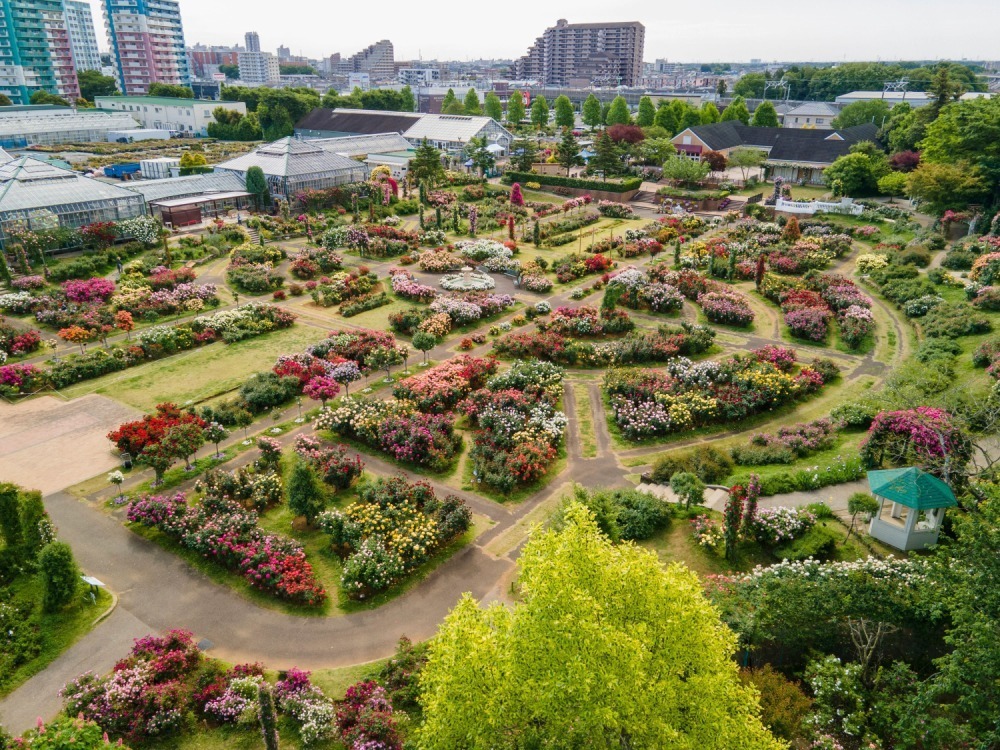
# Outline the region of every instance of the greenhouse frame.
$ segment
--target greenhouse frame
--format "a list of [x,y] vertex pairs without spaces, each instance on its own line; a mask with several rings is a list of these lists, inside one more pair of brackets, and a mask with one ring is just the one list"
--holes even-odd
[[137,193],[25,156],[13,160],[0,166],[0,247],[5,244],[13,231],[39,231],[60,228],[77,228],[98,222],[115,222],[147,214],[144,198]]

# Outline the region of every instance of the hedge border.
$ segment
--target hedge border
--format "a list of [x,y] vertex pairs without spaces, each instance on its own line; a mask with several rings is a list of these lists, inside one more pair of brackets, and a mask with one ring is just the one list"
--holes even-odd
[[507,171],[502,179],[508,184],[515,182],[523,184],[527,182],[535,182],[543,186],[573,188],[614,193],[624,193],[640,189],[642,182],[642,178],[632,178],[619,182],[606,182],[532,173]]

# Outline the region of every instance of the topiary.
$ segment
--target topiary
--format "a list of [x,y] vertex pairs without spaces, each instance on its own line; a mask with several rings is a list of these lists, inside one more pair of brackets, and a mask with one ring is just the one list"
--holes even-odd
[[39,555],[39,567],[44,587],[43,603],[46,611],[54,611],[60,609],[70,601],[77,590],[80,582],[78,568],[69,545],[58,541],[53,541],[46,545]]

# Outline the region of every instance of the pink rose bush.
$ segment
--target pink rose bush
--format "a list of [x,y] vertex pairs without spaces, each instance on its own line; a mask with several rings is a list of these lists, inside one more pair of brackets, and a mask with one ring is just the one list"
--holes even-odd
[[394,387],[393,394],[396,398],[413,402],[418,410],[429,413],[441,413],[451,410],[472,391],[482,387],[488,378],[496,372],[499,363],[493,358],[482,358],[465,355],[459,355],[422,373],[410,377],[400,382]]
[[318,606],[326,599],[326,593],[317,581],[301,547],[290,539],[263,531],[258,524],[257,514],[242,507],[234,501],[206,495],[199,505],[189,505],[183,492],[172,496],[142,496],[128,505],[126,516],[128,521],[157,529],[187,548],[240,575],[252,586],[282,599],[309,606]]
[[953,471],[959,471],[972,457],[972,446],[969,437],[958,425],[952,415],[943,409],[921,406],[913,409],[894,411],[883,411],[876,415],[861,446],[861,458],[868,467],[879,467],[885,462],[898,466],[917,465],[931,472],[940,472],[946,460],[950,463]]
[[403,268],[392,268],[390,272],[391,283],[393,291],[399,296],[408,300],[420,302],[429,302],[437,296],[437,290],[432,287],[418,283],[412,273]]

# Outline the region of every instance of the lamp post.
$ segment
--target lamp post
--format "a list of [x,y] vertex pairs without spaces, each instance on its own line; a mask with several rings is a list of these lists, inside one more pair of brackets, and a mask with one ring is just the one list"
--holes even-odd
[[301,423],[304,421],[302,417],[302,401],[301,397],[296,397],[296,403],[298,410],[298,417],[295,421],[297,423]]

